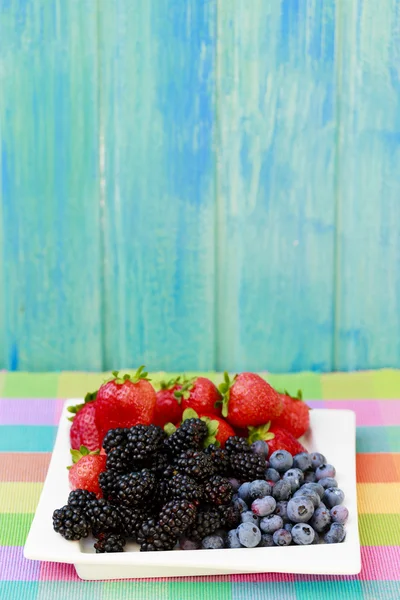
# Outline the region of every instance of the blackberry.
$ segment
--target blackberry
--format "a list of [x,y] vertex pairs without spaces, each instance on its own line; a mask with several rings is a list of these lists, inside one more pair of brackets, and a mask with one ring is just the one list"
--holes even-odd
[[229,480],[219,475],[214,475],[205,483],[204,490],[204,496],[207,503],[218,505],[226,505],[230,503],[232,499],[233,495],[233,488]]
[[219,511],[223,522],[223,526],[229,530],[234,529],[240,524],[241,520],[241,510],[237,504],[231,504],[227,506],[219,506]]
[[87,507],[87,504],[91,501],[96,499],[96,495],[93,493],[83,489],[77,489],[72,491],[71,491],[68,497],[68,505],[77,508],[81,509],[83,513]]
[[87,537],[89,533],[90,527],[88,520],[80,507],[66,505],[59,509],[56,509],[53,513],[53,527],[56,532],[61,534],[66,540],[78,540]]
[[168,457],[164,454],[156,454],[150,462],[148,467],[151,472],[158,476],[163,476],[164,473],[168,466]]
[[252,481],[264,478],[265,468],[265,459],[259,455],[246,452],[231,453],[230,460],[233,474],[237,479],[247,481]]
[[138,533],[137,540],[140,545],[140,552],[155,551],[159,551],[172,550],[177,543],[177,538],[174,536],[166,532],[158,525],[154,519],[150,519],[143,524]]
[[175,465],[178,471],[187,475],[197,480],[203,480],[207,479],[214,474],[214,468],[212,460],[210,456],[200,451],[192,450],[188,450],[181,454],[175,461]]
[[139,530],[143,523],[150,518],[150,511],[140,507],[132,508],[125,506],[118,506],[117,509],[119,516],[119,521],[118,532],[123,535],[130,538],[136,539]]
[[169,485],[169,481],[165,479],[161,479],[157,481],[155,490],[153,495],[156,505],[161,506],[168,502],[170,500]]
[[110,429],[106,434],[103,440],[102,445],[107,454],[113,448],[120,447],[126,445],[127,439],[127,435],[130,429],[126,428],[118,428],[114,429]]
[[97,553],[103,553],[122,552],[126,542],[125,538],[118,534],[105,534],[103,533],[98,535],[98,541],[93,545]]
[[225,444],[225,448],[228,454],[243,453],[251,453],[252,451],[250,446],[247,441],[247,439],[242,437],[236,436],[232,436],[228,438]]
[[217,447],[213,444],[211,444],[205,449],[205,453],[209,455],[213,462],[214,467],[216,471],[219,475],[229,475],[231,471],[231,467],[228,452],[224,449]]
[[173,499],[162,507],[158,520],[159,526],[168,534],[178,537],[184,533],[187,529],[193,525],[197,513],[195,505],[186,500]]
[[112,448],[109,452],[107,456],[106,462],[106,466],[107,470],[111,470],[118,473],[127,473],[131,471],[133,467],[133,462],[132,457],[129,450],[127,446],[121,446]]
[[184,421],[181,425],[165,442],[165,444],[168,450],[173,456],[177,456],[186,450],[191,449],[198,449],[201,447],[203,440],[207,437],[208,431],[206,423],[199,419],[193,418]]
[[86,510],[86,514],[92,528],[94,534],[101,532],[115,532],[119,530],[120,518],[117,508],[108,503],[105,499],[96,499],[88,503]]
[[114,490],[114,500],[117,504],[121,504],[129,506],[137,506],[145,504],[155,489],[156,485],[156,479],[155,475],[145,468],[140,471],[122,475],[116,480]]
[[216,507],[211,509],[204,509],[198,512],[193,526],[186,532],[186,537],[193,540],[201,540],[205,537],[212,534],[217,530],[223,526],[224,520],[220,512]]
[[161,450],[168,435],[160,427],[153,425],[142,425],[140,424],[130,428],[127,437],[127,447],[131,454],[133,460],[139,462],[144,461]]
[[203,499],[204,491],[203,486],[201,485],[193,479],[181,473],[176,473],[168,483],[168,492],[171,497],[185,500],[189,500],[197,504]]
[[115,472],[111,470],[100,472],[99,477],[99,484],[102,491],[103,495],[106,500],[113,501],[116,496],[115,486],[116,482],[120,475],[120,474]]

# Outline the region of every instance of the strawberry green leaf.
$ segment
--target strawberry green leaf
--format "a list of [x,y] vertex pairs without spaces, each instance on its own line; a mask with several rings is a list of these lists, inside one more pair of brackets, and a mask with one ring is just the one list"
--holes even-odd
[[200,419],[206,423],[208,432],[207,436],[203,443],[203,447],[205,448],[212,444],[213,444],[219,447],[220,444],[216,437],[218,433],[219,425],[219,421],[211,419],[210,417],[204,416]]
[[164,381],[164,380],[160,382],[160,389],[165,390],[167,390],[173,388],[174,386],[179,384],[181,379],[181,376],[177,376],[176,378],[173,378],[167,381]]
[[192,418],[198,419],[199,418],[198,414],[195,410],[191,408],[188,408],[184,410],[182,417],[182,422]]
[[82,456],[79,450],[71,450],[72,461],[74,465],[75,464],[79,461]]
[[[87,393],[84,399],[84,402],[76,405],[67,407],[67,410],[74,415],[78,413],[85,405],[86,404],[95,401],[97,397],[97,391],[93,392],[91,392]],[[73,421],[73,417],[68,420]]]
[[173,434],[177,429],[175,425],[172,425],[174,424],[170,422],[166,424],[165,424],[163,429],[167,434],[169,436]]
[[193,379],[187,380],[182,384],[182,385],[180,389],[175,391],[174,393],[174,397],[179,401],[183,398],[187,400],[190,398],[190,392],[194,385],[195,378],[191,378]]
[[269,431],[271,425],[271,421],[270,421],[264,425],[258,427],[254,427],[248,426],[249,433],[248,442],[250,444],[256,441],[260,440],[267,441],[273,439],[275,436],[275,434]]
[[91,451],[86,447],[82,445],[81,445],[79,450],[75,449],[70,449],[73,464],[76,464],[79,460],[85,456],[92,455],[98,455],[100,452],[100,450]]
[[234,383],[238,375],[235,375],[231,381],[228,372],[224,371],[224,381],[220,384],[218,388],[222,396],[222,401],[217,401],[217,403],[222,402],[222,416],[227,417],[228,415],[228,408],[229,402],[230,390]]

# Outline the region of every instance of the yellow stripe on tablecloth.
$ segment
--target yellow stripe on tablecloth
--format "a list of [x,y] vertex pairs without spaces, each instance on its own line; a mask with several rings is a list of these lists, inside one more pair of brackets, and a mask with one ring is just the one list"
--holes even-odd
[[34,513],[36,509],[43,486],[43,483],[39,482],[31,482],[27,483],[21,482],[2,482],[0,485],[0,513]]
[[400,513],[400,483],[361,483],[357,485],[358,501],[358,511],[362,514],[381,514]]

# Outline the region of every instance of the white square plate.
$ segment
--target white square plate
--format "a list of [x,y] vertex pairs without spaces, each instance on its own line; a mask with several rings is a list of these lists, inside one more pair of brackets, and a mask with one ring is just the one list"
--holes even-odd
[[96,580],[149,577],[169,577],[267,572],[346,575],[359,573],[361,568],[360,547],[358,531],[355,453],[355,415],[353,411],[343,410],[313,409],[310,413],[311,423],[310,432],[302,441],[310,452],[321,451],[336,468],[338,483],[345,493],[345,503],[349,510],[350,516],[346,527],[347,533],[345,541],[341,544],[242,549],[175,551],[140,553],[136,545],[128,545],[125,552],[112,554],[95,554],[92,539],[73,542],[67,541],[52,530],[52,510],[66,504],[69,491],[67,467],[70,463],[69,427],[67,406],[78,403],[76,399],[66,401],[62,415],[51,461],[42,493],[24,550],[25,557],[30,559],[74,564],[78,575],[84,579]]

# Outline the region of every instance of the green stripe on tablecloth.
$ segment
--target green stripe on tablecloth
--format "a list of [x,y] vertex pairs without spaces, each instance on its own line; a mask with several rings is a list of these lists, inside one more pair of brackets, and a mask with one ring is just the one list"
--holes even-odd
[[34,513],[0,513],[0,545],[5,546],[20,546],[24,545],[34,516]]
[[20,398],[24,397],[55,398],[57,393],[57,389],[59,373],[43,373],[7,372],[2,395],[5,397],[15,397]]
[[300,388],[303,394],[303,398],[308,399],[321,399],[322,397],[321,377],[319,374],[304,372],[305,373],[283,374],[272,374],[268,373],[266,377],[268,381],[272,386],[281,391],[286,390],[295,395]]
[[359,514],[359,526],[361,545],[366,546],[395,546],[399,543],[400,537],[400,514]]
[[374,371],[374,385],[376,393],[376,397],[382,399],[391,398],[395,398],[400,399],[400,370],[382,369],[384,370]]
[[3,389],[4,391],[4,386],[6,375],[6,373],[0,371],[0,397],[4,396]]
[[4,425],[0,427],[0,451],[5,452],[52,452],[57,431],[57,427],[53,426],[25,425]]

